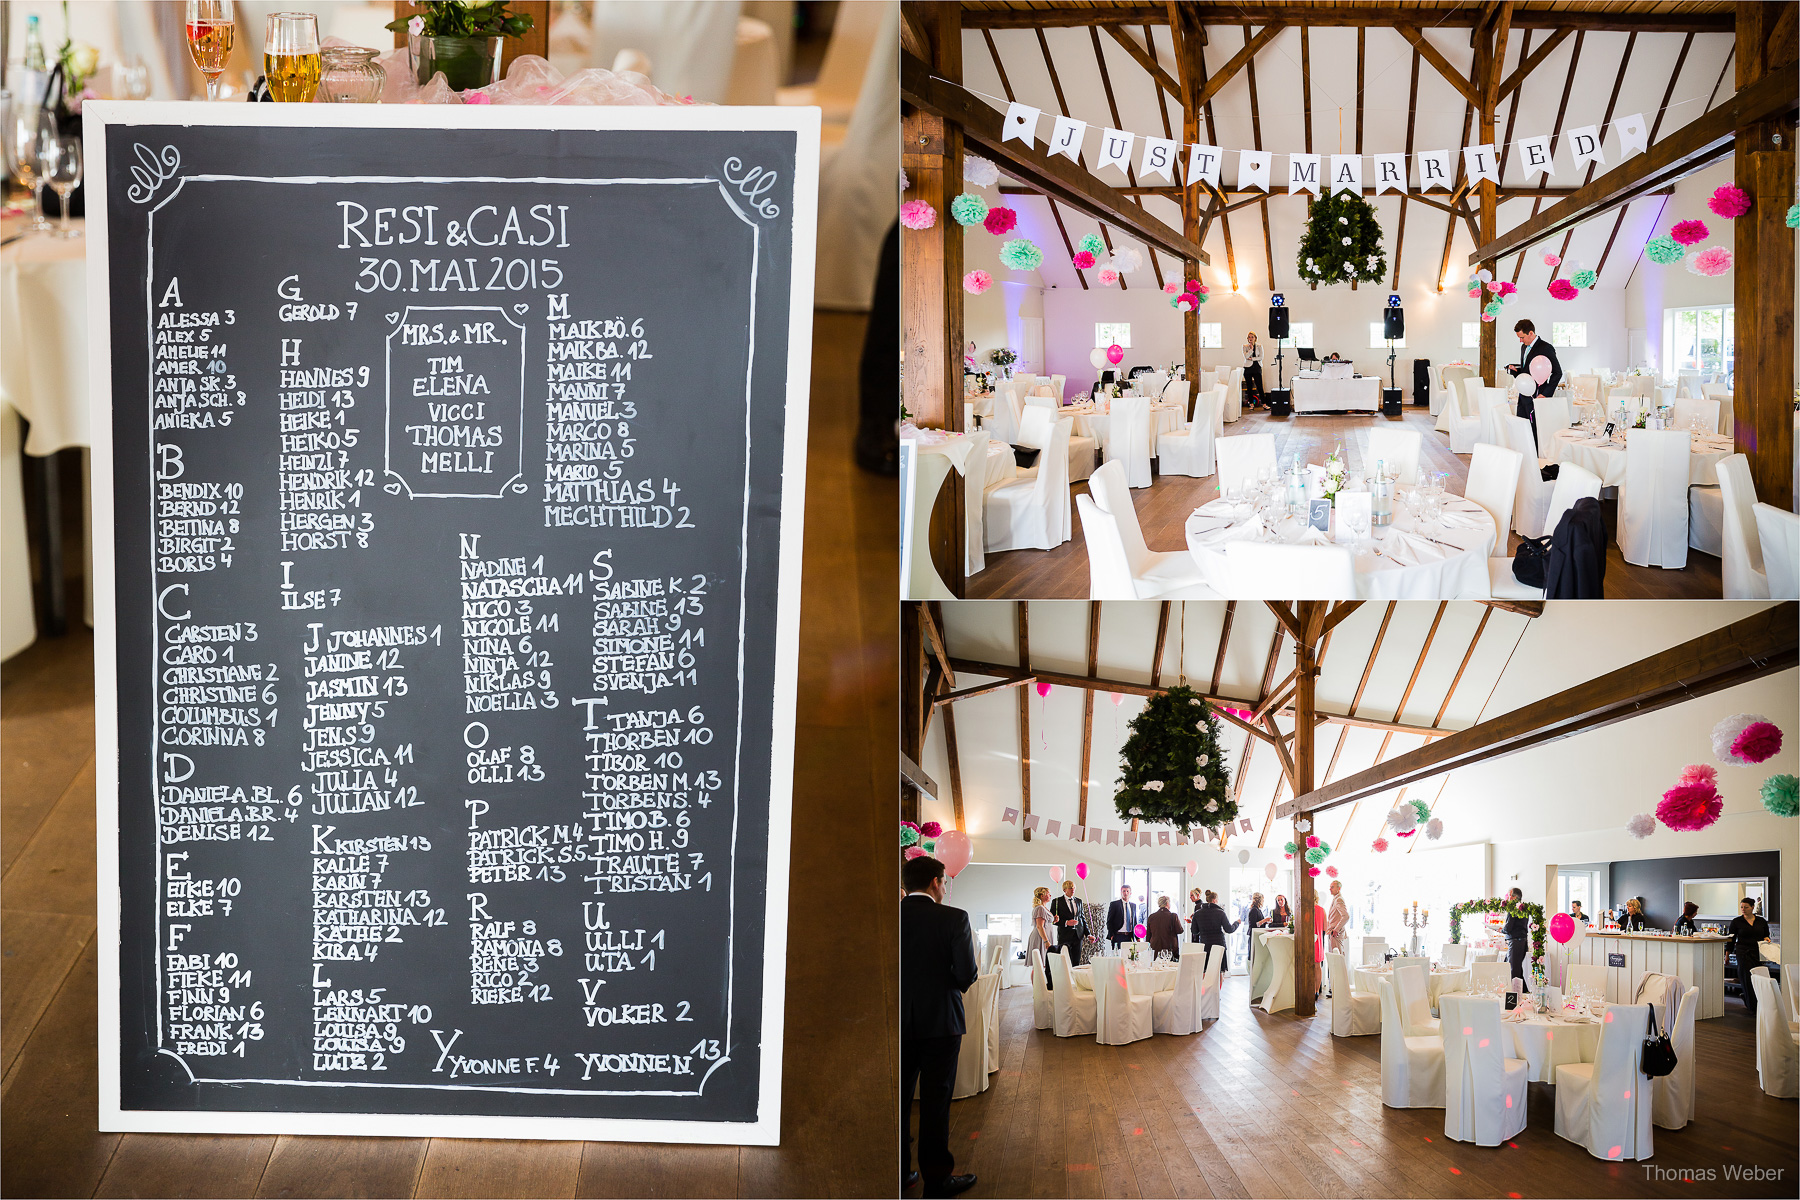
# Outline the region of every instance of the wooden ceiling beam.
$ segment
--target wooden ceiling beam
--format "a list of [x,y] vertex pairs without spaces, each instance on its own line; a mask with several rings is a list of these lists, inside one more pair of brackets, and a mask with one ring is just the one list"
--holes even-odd
[[[1246,73],[1250,104],[1253,139],[1253,148],[1260,152],[1263,148],[1257,86],[1254,60],[1246,65]],[[1267,197],[1258,200],[1261,215],[1267,274],[1266,284],[1271,291],[1275,290],[1274,268],[1271,231]],[[1252,36],[1250,24],[1243,24],[1242,31],[1246,46],[1250,43]]]
[[1109,24],[1104,27],[1106,33],[1124,49],[1152,78],[1161,89],[1180,100],[1180,90],[1178,82],[1156,60],[1153,55],[1154,46],[1140,47],[1127,31],[1119,26]]
[[1211,682],[1210,690],[1214,695],[1219,692],[1229,639],[1235,614],[1236,601],[1227,601]]
[[1255,54],[1282,32],[1287,26],[1285,21],[1267,24],[1215,73],[1210,76],[1198,89],[1195,100],[1197,105],[1204,105],[1228,83],[1248,64]]
[[930,704],[935,707],[1023,685],[1032,681],[1032,677],[1025,676],[1017,678],[1009,678],[950,692],[942,692],[931,698]]
[[1521,62],[1498,88],[1497,100],[1503,100],[1517,91],[1535,69],[1539,66],[1569,37],[1575,32],[1572,27],[1564,26],[1554,30],[1549,38],[1535,51],[1529,51],[1529,45]]
[[[1458,215],[1453,207],[1444,205],[1447,214],[1446,233],[1439,273],[1437,277],[1438,292],[1445,289],[1456,223]],[[1463,144],[1467,144],[1474,106],[1466,103],[1462,138]],[[1456,185],[1453,195],[1461,191],[1463,166],[1459,161],[1457,169]],[[1426,198],[1418,197],[1422,202]]]
[[949,776],[954,826],[958,831],[966,828],[961,784],[959,754],[953,708],[946,707],[943,713],[943,730]]
[[[1411,58],[1406,144],[1406,160],[1409,172],[1414,146],[1420,66],[1422,57],[1414,47]],[[1402,191],[1396,235],[1392,282],[1389,291],[1399,290],[1400,271],[1409,193]],[[1440,292],[1442,277],[1440,273],[1439,286]]]
[[[1619,67],[1600,128],[1605,129],[1610,126],[1637,36],[1634,31],[1628,36]],[[1575,226],[1570,226],[1565,234],[1564,240],[1558,254],[1562,261],[1552,271],[1551,278],[1553,282],[1558,277],[1568,256],[1568,249],[1572,241]],[[1597,170],[1598,163],[1589,163],[1583,177],[1583,186],[1591,183]]]
[[1439,75],[1452,85],[1466,100],[1471,106],[1479,106],[1480,98],[1474,85],[1455,68],[1424,36],[1420,29],[1409,23],[1397,23],[1394,28],[1438,71]]
[[[1556,120],[1552,127],[1549,146],[1552,159],[1555,154],[1572,89],[1585,37],[1585,31],[1577,31],[1567,75],[1559,104]],[[1513,270],[1512,281],[1515,285],[1522,270],[1525,252],[1521,248]],[[1541,209],[1541,200],[1534,199],[1531,217],[1535,218]]]
[[[1045,197],[1050,211],[1064,244],[1068,256],[1072,261],[1075,251],[1074,244],[1070,237],[1058,206],[1053,198]],[[1084,271],[1079,268],[1075,268],[1082,290],[1089,290],[1089,285]]]
[[[1669,108],[1672,97],[1695,36],[1690,33],[1685,37],[1651,128],[1648,141],[1654,144],[1664,117]],[[1619,206],[1618,214],[1596,271],[1596,277],[1602,277],[1612,248],[1630,208],[1628,204]]]
[[[1262,4],[1249,1],[1238,3],[1195,3],[1190,6],[1197,27],[1303,20],[1317,27],[1386,27],[1415,22],[1435,28],[1472,28],[1489,20],[1488,14],[1464,4],[1408,8],[1395,5],[1334,7],[1318,4],[1292,2]],[[1512,14],[1512,28],[1562,29],[1622,32],[1731,33],[1735,29],[1732,12],[1630,12],[1602,8],[1589,10],[1559,9],[1519,9]],[[1171,23],[1167,6],[1149,3],[1099,7],[1082,2],[1018,8],[963,8],[962,18],[965,28],[1023,29]]]
[[[1083,826],[1087,824],[1088,793],[1091,764],[1095,689],[1085,689],[1084,693],[1082,741],[1080,768],[1077,823]],[[1098,640],[1101,609],[1101,601],[1090,601],[1087,637],[1087,674],[1090,679],[1098,676]]]
[[942,617],[941,607],[937,601],[928,603],[921,611],[921,619],[929,648],[939,662],[943,674],[946,690],[955,686],[954,672],[950,665],[950,656],[940,628]]
[[[1160,601],[1158,624],[1153,651],[1150,679],[1152,687],[1158,686],[1160,682],[1168,629],[1170,620],[1172,601]],[[1090,670],[1090,676],[1095,675],[1094,671]]]

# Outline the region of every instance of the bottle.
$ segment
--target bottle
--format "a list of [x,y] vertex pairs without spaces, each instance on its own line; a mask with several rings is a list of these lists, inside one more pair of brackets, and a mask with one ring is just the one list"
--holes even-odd
[[1388,478],[1384,460],[1378,459],[1375,476],[1371,483],[1371,525],[1380,527],[1390,525],[1392,521],[1393,482]]
[[38,15],[29,15],[27,21],[27,27],[23,66],[28,71],[43,72],[48,68],[40,34]]

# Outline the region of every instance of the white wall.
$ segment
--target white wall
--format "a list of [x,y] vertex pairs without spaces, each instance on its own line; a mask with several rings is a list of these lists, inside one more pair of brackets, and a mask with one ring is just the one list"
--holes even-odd
[[947,903],[968,912],[972,927],[978,930],[986,927],[988,913],[1018,914],[1022,922],[1022,936],[1029,936],[1033,888],[1040,886],[1052,887],[1052,896],[1060,895],[1060,888],[1052,884],[1045,868],[1037,866],[971,862],[951,883]]
[[965,229],[965,265],[970,271],[979,267],[990,272],[995,281],[988,291],[979,295],[964,294],[964,340],[975,342],[978,365],[984,370],[992,368],[987,356],[992,349],[1008,347],[1020,354],[1019,369],[1030,369],[1024,360],[1023,318],[1044,316],[1043,283],[1038,273],[1008,271],[995,261],[994,238],[976,225]]

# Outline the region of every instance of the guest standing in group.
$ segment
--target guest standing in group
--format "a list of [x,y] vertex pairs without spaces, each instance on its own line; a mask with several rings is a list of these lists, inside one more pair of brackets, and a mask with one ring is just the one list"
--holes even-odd
[[1698,909],[1697,903],[1689,901],[1684,904],[1683,913],[1676,921],[1673,932],[1678,935],[1691,936],[1697,935],[1698,931],[1695,919]]
[[1189,931],[1188,940],[1192,943],[1197,944],[1201,943],[1201,933],[1199,921],[1204,902],[1202,889],[1195,887],[1190,890],[1189,896],[1191,911],[1188,921]]
[[[1025,945],[1025,958],[1027,963],[1036,963],[1032,951],[1040,951],[1047,957],[1057,943],[1053,930],[1054,917],[1049,907],[1050,889],[1040,885],[1033,890],[1033,907],[1030,918],[1031,926]],[[1046,967],[1046,986],[1049,986],[1048,968]]]
[[1107,919],[1107,934],[1109,942],[1116,947],[1126,942],[1136,940],[1135,928],[1142,920],[1142,908],[1131,901],[1132,888],[1128,885],[1121,888],[1119,898],[1109,903]]
[[1525,964],[1529,950],[1527,918],[1518,906],[1522,904],[1522,889],[1513,887],[1508,894],[1509,910],[1504,922],[1502,933],[1508,944],[1508,955],[1510,978],[1520,980],[1525,991],[1529,991],[1527,972]]
[[1150,914],[1146,922],[1147,936],[1153,955],[1169,950],[1174,959],[1179,960],[1182,929],[1182,919],[1172,911],[1170,897],[1164,895],[1158,897],[1156,910]]
[[1263,908],[1264,898],[1263,894],[1259,892],[1254,892],[1251,897],[1249,910],[1244,920],[1247,924],[1249,929],[1253,930],[1265,926],[1268,920]]
[[1069,966],[1073,968],[1081,963],[1081,948],[1087,929],[1084,907],[1076,897],[1074,881],[1065,880],[1062,885],[1062,895],[1051,902],[1051,910],[1056,929],[1056,942],[1052,949],[1060,949],[1066,954]]
[[[1515,323],[1514,331],[1522,348],[1519,363],[1506,368],[1515,378],[1521,374],[1531,375],[1533,379],[1532,392],[1518,395],[1516,415],[1531,421],[1535,437],[1534,398],[1553,396],[1562,380],[1563,374],[1554,349],[1549,343],[1536,335],[1534,323],[1528,319],[1521,319]],[[1537,381],[1532,372],[1533,359],[1547,358],[1548,374],[1543,381]]]
[[1281,929],[1288,928],[1292,921],[1292,915],[1286,896],[1277,894],[1274,907],[1268,918],[1268,924],[1271,929]]
[[971,925],[966,911],[945,905],[945,869],[942,861],[922,855],[902,864],[902,881],[906,894],[902,901],[900,925],[902,988],[901,1066],[901,1114],[907,1114],[916,1089],[919,1097],[918,1172],[911,1169],[910,1137],[902,1141],[902,1191],[923,1178],[925,1197],[952,1197],[976,1184],[975,1174],[953,1175],[954,1159],[949,1146],[949,1114],[961,1041],[966,1028],[962,994],[977,980]]
[[1642,931],[1647,923],[1639,899],[1633,898],[1626,901],[1625,913],[1620,920],[1621,929],[1626,932],[1633,932]]
[[[1210,954],[1210,948],[1217,946],[1222,956],[1225,952],[1225,935],[1237,932],[1240,922],[1229,921],[1224,909],[1217,903],[1216,891],[1207,890],[1204,894],[1204,900],[1196,910],[1193,922],[1193,931],[1202,947],[1203,953]],[[1253,914],[1260,910],[1252,909]]]
[[1333,952],[1340,953],[1344,952],[1345,936],[1349,921],[1349,914],[1347,906],[1341,895],[1341,881],[1334,879],[1329,886],[1331,901],[1327,914],[1325,931],[1329,940],[1328,949]]
[[1244,370],[1243,387],[1243,400],[1246,407],[1261,408],[1265,401],[1264,387],[1262,373],[1262,350],[1256,332],[1250,331],[1243,349]]
[[1750,972],[1761,964],[1761,944],[1770,940],[1771,934],[1767,920],[1756,913],[1755,901],[1746,898],[1740,901],[1740,915],[1733,919],[1728,929],[1732,953],[1735,959],[1737,980],[1740,985],[1746,1009],[1753,1018],[1756,1014],[1757,1002]]

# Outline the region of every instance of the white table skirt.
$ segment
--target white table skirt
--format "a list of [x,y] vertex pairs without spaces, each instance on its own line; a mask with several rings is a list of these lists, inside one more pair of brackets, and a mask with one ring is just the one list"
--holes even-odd
[[[985,531],[983,494],[987,488],[1012,479],[1018,473],[1011,445],[989,438],[984,468],[980,471],[972,470],[971,458],[975,441],[966,434],[945,434],[938,431],[922,431],[918,441],[918,453],[941,455],[947,457],[964,482],[965,534],[965,575],[974,575],[985,569]],[[914,536],[923,536],[923,531],[916,531]]]
[[[0,399],[14,407],[30,424],[24,451],[36,457],[66,448],[90,446],[88,394],[86,238],[62,240],[30,234],[0,251]],[[9,220],[6,230],[8,237],[20,230]]]
[[[1470,985],[1471,972],[1466,969],[1432,970],[1428,978],[1428,999],[1430,1005],[1435,1012],[1441,995],[1461,993]],[[1353,983],[1356,991],[1379,994],[1379,982],[1384,979],[1397,984],[1391,969],[1385,971],[1359,966],[1353,970]]]
[[998,1040],[1000,972],[992,972],[978,977],[975,983],[964,992],[965,1032],[961,1044],[952,1099],[964,1098],[978,1094],[988,1088],[990,1073],[999,1068]]
[[[1131,994],[1141,996],[1174,989],[1178,976],[1178,968],[1172,965],[1166,966],[1154,964],[1133,965],[1126,963],[1126,982]],[[1072,969],[1071,975],[1077,988],[1093,991],[1092,973],[1096,966],[1116,970],[1119,959],[1101,958],[1086,966]]]
[[[1573,462],[1600,477],[1603,486],[1619,486],[1624,482],[1626,470],[1626,453],[1623,443],[1613,442],[1595,445],[1586,430],[1570,429],[1557,432],[1558,462]],[[1731,439],[1720,435],[1695,435],[1691,442],[1689,485],[1717,485],[1717,464],[1736,451]]]
[[1300,374],[1293,379],[1290,392],[1294,411],[1301,412],[1347,410],[1375,412],[1380,408],[1381,379],[1374,376],[1344,379],[1332,379]]

